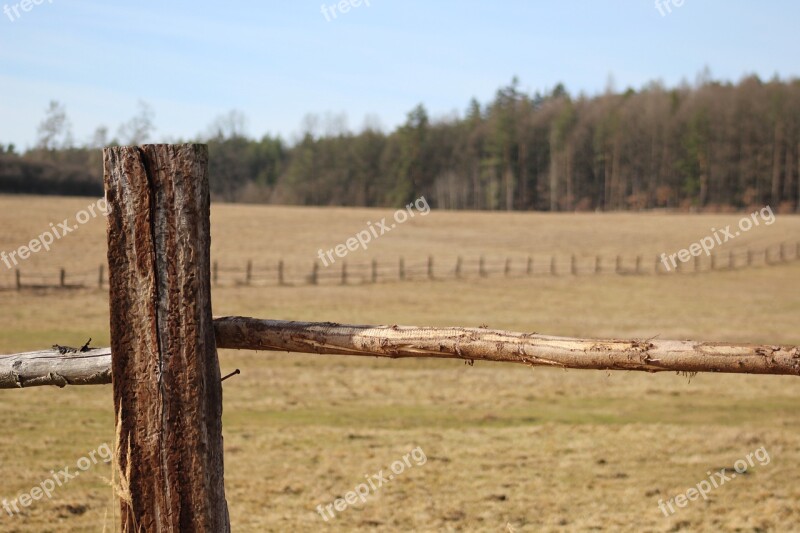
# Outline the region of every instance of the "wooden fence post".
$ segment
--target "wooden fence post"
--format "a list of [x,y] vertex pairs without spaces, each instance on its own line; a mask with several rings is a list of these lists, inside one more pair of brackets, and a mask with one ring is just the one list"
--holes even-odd
[[210,201],[207,170],[208,152],[205,144],[117,146],[104,149],[104,181],[109,205],[108,234],[113,391],[118,439],[115,446],[117,479],[126,497],[120,498],[122,532],[157,531],[177,531],[230,532],[230,524],[224,486],[222,431],[222,387],[212,319],[210,291]]
[[488,275],[485,269],[485,260],[483,256],[480,256],[479,261],[479,274],[481,277],[485,277]]
[[283,286],[285,284],[284,279],[284,264],[283,260],[279,260],[278,267],[278,284],[279,286]]
[[252,280],[252,261],[248,260],[246,267],[246,278],[245,283],[246,285],[250,285]]
[[641,275],[641,267],[642,257],[637,255],[636,259],[635,268],[635,274],[639,275],[640,273]]
[[462,264],[462,257],[458,256],[455,268],[455,276],[458,280],[459,279],[461,278]]
[[504,270],[504,274],[507,278],[510,274],[511,268],[511,259],[507,257],[505,264]]
[[309,279],[309,280],[312,285],[317,285],[318,283],[318,279],[319,265],[316,261],[313,263],[312,272]]
[[63,289],[66,285],[66,276],[65,269],[61,267],[60,271],[59,282],[59,286]]
[[217,261],[216,260],[213,264],[213,286],[217,286],[219,282],[219,266]]
[[15,269],[15,275],[16,287],[17,291],[21,291],[22,287],[21,278],[21,273],[19,269]]
[[601,257],[596,255],[595,259],[594,272],[596,274],[600,274],[601,270]]
[[621,262],[622,260],[620,255],[616,255],[615,269],[615,273],[617,274],[621,274]]
[[[710,263],[709,271],[714,271],[716,267],[716,254],[711,254],[709,257]],[[729,256],[730,258],[730,254],[729,252]]]
[[341,279],[341,284],[343,285],[347,285],[347,275],[348,277],[347,270],[347,266],[345,261],[342,262]]

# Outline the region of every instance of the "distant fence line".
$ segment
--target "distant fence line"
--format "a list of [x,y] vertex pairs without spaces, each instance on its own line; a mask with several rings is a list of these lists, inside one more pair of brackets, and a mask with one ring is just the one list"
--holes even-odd
[[[785,242],[757,249],[732,249],[726,253],[694,256],[686,263],[678,262],[678,268],[665,269],[661,256],[610,256],[544,255],[510,258],[485,257],[438,260],[433,256],[408,261],[403,256],[394,261],[374,260],[368,263],[352,263],[341,261],[329,267],[322,267],[317,261],[305,268],[279,260],[274,265],[256,265],[252,260],[239,265],[221,265],[216,260],[212,265],[212,285],[218,287],[247,286],[350,285],[406,281],[485,278],[489,277],[578,276],[609,274],[626,275],[666,275],[704,273],[773,265],[800,260],[800,242],[793,243]],[[0,277],[0,290],[104,288],[108,286],[106,267],[101,266],[89,271],[67,271],[64,267],[52,272],[27,272],[17,268],[10,277]]]

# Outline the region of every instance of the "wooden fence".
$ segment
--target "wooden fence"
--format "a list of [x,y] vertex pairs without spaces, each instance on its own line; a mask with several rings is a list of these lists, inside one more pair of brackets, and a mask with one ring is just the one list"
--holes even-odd
[[[210,214],[206,147],[202,145],[148,145],[141,147],[117,147],[104,149],[105,183],[109,205],[108,241],[111,347],[102,349],[57,347],[39,352],[0,356],[0,388],[25,388],[38,385],[82,385],[112,383],[117,429],[114,466],[119,480],[121,532],[172,531],[230,532],[230,524],[225,496],[222,445],[222,393],[217,348],[247,349],[390,357],[446,357],[574,368],[656,371],[723,372],[800,375],[800,347],[657,340],[576,339],[482,329],[385,326],[350,326],[327,323],[300,323],[232,317],[212,320],[211,308]],[[490,267],[483,262],[478,274],[488,274]],[[570,272],[578,274],[577,263],[572,261]]]
[[[665,275],[709,273],[777,265],[800,260],[800,242],[787,241],[762,247],[738,247],[704,256],[695,256],[687,263],[677,263],[679,267],[666,270],[660,256],[630,255],[603,256],[599,255],[542,255],[522,257],[437,258],[433,256],[411,260],[401,257],[394,261],[376,260],[367,263],[340,261],[326,268],[316,261],[306,268],[281,260],[271,265],[249,261],[239,265],[212,263],[211,280],[213,287],[254,286],[344,285],[354,285],[389,282],[504,277],[515,278],[551,276],[632,275]],[[50,272],[15,270],[12,276],[0,277],[0,290],[108,288],[107,268],[102,265],[92,270],[67,271],[66,267]]]

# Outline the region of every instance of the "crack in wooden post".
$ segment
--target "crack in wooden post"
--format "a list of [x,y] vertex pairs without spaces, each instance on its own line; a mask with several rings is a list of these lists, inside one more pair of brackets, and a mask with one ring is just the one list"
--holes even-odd
[[225,497],[222,440],[222,389],[211,310],[210,287],[210,202],[207,171],[208,153],[205,145],[187,144],[105,148],[104,153],[104,176],[109,208],[108,228],[112,354],[111,368],[118,433],[116,462],[120,472],[129,472],[123,490],[130,495],[130,501],[121,498],[121,532],[231,531]]

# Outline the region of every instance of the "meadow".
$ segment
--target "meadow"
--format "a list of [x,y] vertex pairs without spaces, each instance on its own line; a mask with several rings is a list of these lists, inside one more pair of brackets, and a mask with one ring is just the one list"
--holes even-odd
[[[800,520],[800,415],[796,407],[800,396],[795,377],[575,371],[462,361],[403,360],[225,351],[220,352],[221,372],[243,371],[224,383],[224,430],[227,497],[234,531],[717,531],[793,531]],[[501,277],[315,286],[214,287],[214,314],[366,324],[491,326],[499,329],[585,337],[650,338],[800,344],[800,260],[783,264],[703,274]],[[717,228],[736,223],[743,214],[600,213],[570,214],[453,212],[433,210],[426,216],[417,216],[347,257],[357,261],[465,257],[640,255],[650,258],[687,247]],[[111,386],[0,391],[0,500],[12,500],[105,443],[113,444],[114,430]],[[394,210],[282,207],[212,204],[212,259],[224,265],[273,264],[280,259],[311,267],[319,249],[329,249]],[[80,346],[91,336],[93,346],[108,345],[108,295],[92,289],[0,291],[0,354],[39,349],[55,344]],[[114,531],[116,509],[108,465],[100,463],[12,517],[0,507],[0,532]],[[97,199],[0,196],[0,252],[19,248],[54,224],[71,217]],[[63,267],[90,272],[105,261],[105,223],[98,217],[21,263],[23,271],[54,272]],[[333,501],[417,447],[427,458],[326,522],[315,509]],[[762,447],[770,458],[666,517],[657,503],[674,497]],[[800,238],[800,216],[776,214],[775,224],[757,226],[718,248],[761,247]],[[0,286],[14,274],[0,263]]]

